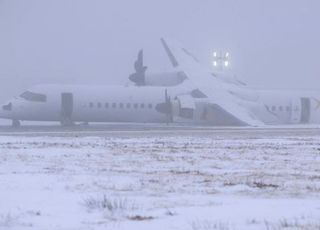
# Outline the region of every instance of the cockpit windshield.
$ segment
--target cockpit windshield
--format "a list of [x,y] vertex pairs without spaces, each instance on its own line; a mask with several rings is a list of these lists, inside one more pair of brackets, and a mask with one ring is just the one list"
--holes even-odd
[[46,102],[47,100],[47,96],[43,94],[35,93],[28,91],[25,92],[20,95],[21,99],[22,98],[29,101],[38,102]]

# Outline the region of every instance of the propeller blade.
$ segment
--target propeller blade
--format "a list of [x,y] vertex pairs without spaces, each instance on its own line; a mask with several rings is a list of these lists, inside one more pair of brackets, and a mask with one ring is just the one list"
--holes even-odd
[[172,97],[168,96],[168,92],[166,88],[165,92],[165,96],[166,112],[166,123],[169,124],[167,123],[172,123],[173,121],[172,107],[171,98]]
[[168,94],[168,92],[166,88],[165,93],[164,103],[161,103],[156,106],[156,109],[157,111],[166,115],[166,123],[172,123],[173,121],[173,116],[172,103],[171,98]]
[[140,50],[138,54],[137,60],[135,62],[134,67],[136,71],[137,72],[141,72],[141,71],[143,68],[143,50]]
[[135,61],[134,65],[135,73],[131,74],[129,77],[129,78],[132,82],[136,83],[136,85],[140,86],[144,86],[145,84],[145,75],[147,68],[148,67],[144,66],[143,59],[143,50],[140,50],[138,54],[137,60]]

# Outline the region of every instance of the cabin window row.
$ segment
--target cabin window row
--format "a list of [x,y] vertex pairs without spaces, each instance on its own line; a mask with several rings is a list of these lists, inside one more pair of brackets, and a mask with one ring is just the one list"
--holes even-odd
[[144,109],[146,108],[151,109],[154,107],[153,106],[152,104],[136,103],[116,103],[96,103],[90,102],[89,104],[89,108],[99,108],[97,109],[106,108],[106,109],[111,108],[115,109],[117,108],[122,109],[126,108],[127,109],[132,109],[130,108],[139,109],[137,108]]
[[289,112],[291,111],[291,107],[289,106],[270,106],[272,107],[267,106],[267,109],[273,111],[273,112],[276,111],[281,111],[279,112],[285,111]]

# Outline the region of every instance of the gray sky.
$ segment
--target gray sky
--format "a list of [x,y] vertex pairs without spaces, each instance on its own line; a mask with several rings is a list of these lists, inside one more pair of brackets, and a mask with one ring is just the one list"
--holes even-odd
[[279,88],[319,88],[320,66],[319,61],[320,43],[320,2],[316,0],[160,0],[10,0],[0,0],[0,101],[23,89],[39,83],[89,83],[94,84],[125,83],[129,74],[133,71],[133,62],[140,47],[145,49],[145,59],[150,72],[165,71],[171,69],[159,41],[160,36],[174,38],[180,41],[202,61],[204,66],[211,66],[211,52],[216,49],[231,51],[233,70],[239,77],[253,86]]

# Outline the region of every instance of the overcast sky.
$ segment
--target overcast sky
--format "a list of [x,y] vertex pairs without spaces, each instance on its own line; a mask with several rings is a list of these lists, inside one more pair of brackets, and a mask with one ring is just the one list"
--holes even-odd
[[314,0],[133,0],[0,0],[0,99],[16,94],[23,89],[38,83],[89,83],[94,84],[125,83],[129,74],[133,71],[133,63],[140,48],[145,48],[145,60],[150,72],[167,71],[171,69],[158,39],[163,36],[177,39],[196,55],[206,67],[210,67],[213,50],[227,50],[231,53],[233,70],[239,78],[256,87],[289,88],[287,87],[320,89],[320,65],[319,61],[320,45],[320,1]]

